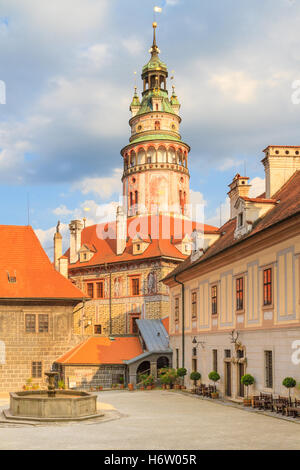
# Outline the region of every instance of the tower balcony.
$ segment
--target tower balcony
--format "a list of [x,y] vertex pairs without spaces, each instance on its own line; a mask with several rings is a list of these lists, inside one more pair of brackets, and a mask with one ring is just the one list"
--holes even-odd
[[130,175],[141,172],[148,171],[166,170],[178,172],[189,176],[189,170],[184,165],[176,163],[177,164],[171,163],[165,163],[167,162],[161,163],[157,162],[155,163],[148,163],[144,164],[134,165],[125,169],[123,173],[122,180]]

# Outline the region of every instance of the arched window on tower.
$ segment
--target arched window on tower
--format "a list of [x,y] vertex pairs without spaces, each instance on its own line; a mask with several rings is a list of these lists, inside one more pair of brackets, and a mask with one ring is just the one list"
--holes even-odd
[[155,130],[160,130],[160,121],[155,121]]
[[130,207],[134,206],[133,205],[133,194],[134,193],[130,192]]
[[135,191],[135,204],[138,205],[138,191]]
[[175,164],[176,162],[176,153],[174,148],[172,147],[168,149],[168,162],[171,163]]
[[146,161],[146,154],[144,149],[140,149],[138,153],[138,164],[144,164]]
[[179,199],[180,211],[183,215],[184,213],[184,196],[182,190],[180,190],[179,193]]
[[165,147],[161,146],[158,148],[157,157],[157,162],[161,163],[165,163],[166,161],[166,151]]
[[155,160],[156,152],[154,147],[149,147],[147,151],[147,163],[155,163]]

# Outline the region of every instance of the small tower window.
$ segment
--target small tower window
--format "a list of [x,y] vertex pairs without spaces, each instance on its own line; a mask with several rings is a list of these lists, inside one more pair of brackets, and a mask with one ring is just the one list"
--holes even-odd
[[155,130],[160,130],[160,122],[159,121],[155,121]]
[[238,218],[238,226],[241,227],[243,226],[243,213],[241,213],[243,212],[239,213]]

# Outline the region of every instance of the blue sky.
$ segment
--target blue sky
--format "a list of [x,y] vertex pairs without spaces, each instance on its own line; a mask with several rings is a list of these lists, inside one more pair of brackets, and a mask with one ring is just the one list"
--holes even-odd
[[194,201],[206,200],[206,221],[219,223],[218,207],[222,204],[223,219],[228,215],[227,186],[236,172],[247,173],[253,183],[253,194],[263,188],[262,150],[269,144],[299,144],[300,105],[293,105],[291,99],[293,82],[300,79],[300,0],[156,0],[52,0],[48,3],[37,0],[2,0],[0,6],[0,79],[6,83],[6,105],[0,104],[0,195],[2,224],[27,224],[27,194],[30,202],[30,220],[48,251],[52,243],[53,229],[58,219],[62,220],[64,231],[68,221],[75,217],[87,216],[94,223],[96,210],[100,206],[111,214],[118,197],[122,164],[120,150],[129,140],[129,109],[134,83],[134,70],[138,72],[137,85],[141,91],[140,70],[148,60],[152,36],[153,5],[163,6],[163,12],[157,15],[159,26],[157,35],[162,58],[175,73],[176,91],[181,102],[182,138],[192,146],[189,164]]

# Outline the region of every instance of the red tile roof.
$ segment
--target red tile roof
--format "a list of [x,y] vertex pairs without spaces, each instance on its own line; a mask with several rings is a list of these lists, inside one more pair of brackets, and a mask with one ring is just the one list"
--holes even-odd
[[169,318],[168,316],[161,319],[161,320],[165,329],[166,329],[167,333],[169,333]]
[[91,337],[66,353],[55,362],[66,365],[87,364],[92,365],[105,364],[123,364],[124,360],[129,360],[143,353],[142,347],[138,337],[134,336],[135,337],[116,337],[113,341],[107,337]]
[[[175,244],[182,240],[187,232],[190,236],[194,229],[201,230],[208,234],[213,234],[218,232],[218,228],[209,225],[205,225],[194,222],[187,222],[180,218],[158,215],[160,216],[146,216],[132,217],[127,220],[128,234],[128,239],[125,250],[121,255],[116,255],[116,223],[113,222],[89,226],[83,229],[81,236],[81,244],[89,245],[93,245],[97,251],[93,257],[88,261],[69,264],[69,268],[75,268],[94,265],[151,258],[163,256],[180,259],[181,260],[186,259],[186,255],[184,255],[176,248]],[[136,235],[136,231],[144,241],[150,242],[146,250],[139,254],[134,255],[132,242]],[[106,232],[113,235],[106,238],[102,235]],[[69,257],[69,249],[65,254]],[[164,234],[165,227],[169,228]],[[151,237],[149,240],[149,233]]]
[[[0,225],[0,238],[1,242],[0,257],[0,299],[37,299],[41,298],[54,299],[81,299],[86,296],[68,280],[56,271],[42,247],[32,227],[28,226],[10,226]],[[9,282],[9,277],[16,277],[16,282]]]
[[257,220],[253,225],[253,229],[250,233],[239,239],[234,239],[234,234],[236,227],[236,218],[227,221],[219,230],[221,234],[220,238],[206,251],[202,257],[191,263],[191,256],[173,270],[165,279],[171,278],[175,275],[187,270],[192,267],[205,262],[208,259],[210,259],[223,251],[232,247],[255,235],[263,230],[271,227],[275,224],[279,223],[292,216],[300,213],[300,171],[296,171],[292,176],[273,197],[273,200],[277,201],[277,204],[266,213],[262,218]]

